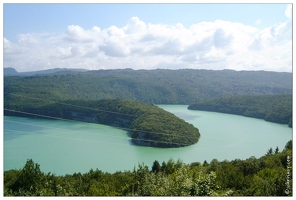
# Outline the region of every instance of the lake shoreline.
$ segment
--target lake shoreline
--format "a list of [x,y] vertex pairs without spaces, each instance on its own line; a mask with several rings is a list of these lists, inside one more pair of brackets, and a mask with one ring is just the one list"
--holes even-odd
[[[79,172],[83,173],[88,171],[92,168],[112,173],[118,171],[130,170],[142,162],[149,164],[157,160],[161,163],[167,161],[171,158],[175,160],[181,159],[184,163],[203,162],[206,160],[209,164],[213,158],[221,161],[225,160],[246,159],[252,156],[258,157],[264,155],[271,146],[274,150],[277,146],[281,150],[287,142],[292,139],[292,129],[285,125],[267,122],[263,120],[228,114],[200,111],[187,110],[185,105],[157,105],[160,107],[172,113],[199,128],[202,135],[198,143],[186,147],[165,149],[163,148],[154,148],[134,145],[126,130],[119,129],[103,125],[87,123],[69,122],[56,120],[36,119],[4,116],[4,170],[15,169],[22,168],[27,159],[32,159],[40,165],[44,172],[53,172],[59,175],[72,174],[70,173]],[[20,132],[10,132],[5,130],[10,129]],[[16,123],[11,123],[7,121],[13,121]],[[28,132],[29,134],[21,132]]]

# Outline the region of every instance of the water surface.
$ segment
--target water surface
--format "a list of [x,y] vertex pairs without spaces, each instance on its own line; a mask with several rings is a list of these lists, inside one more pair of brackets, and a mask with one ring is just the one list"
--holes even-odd
[[270,147],[274,149],[278,146],[281,151],[287,142],[292,139],[292,129],[285,125],[267,122],[263,120],[234,115],[211,112],[187,110],[187,105],[157,105],[160,107],[172,113],[199,128],[201,135],[200,141],[193,145],[187,147],[168,149],[143,147],[131,144],[130,139],[126,131],[109,126],[79,122],[73,122],[57,120],[35,119],[4,116],[4,170],[15,169],[19,169],[23,167],[27,159],[33,159],[34,162],[39,163],[42,171],[55,173],[57,175],[72,174],[76,172],[84,173],[97,168],[103,171],[112,173],[118,171],[131,170],[140,163],[142,162],[151,167],[155,159],[161,163],[167,161],[171,158],[175,160],[181,159],[185,163],[209,161],[215,158],[221,161],[223,160],[244,159],[254,156],[258,158],[265,154]]

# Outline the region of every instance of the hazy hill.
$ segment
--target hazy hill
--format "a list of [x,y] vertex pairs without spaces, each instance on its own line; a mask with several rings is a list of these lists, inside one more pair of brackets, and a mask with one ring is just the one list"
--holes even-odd
[[4,68],[4,76],[26,76],[43,75],[56,73],[59,74],[69,74],[77,72],[84,72],[88,70],[82,69],[75,69],[61,68],[57,68],[45,70],[34,71],[26,72],[18,72],[13,68]]
[[16,76],[20,74],[13,68],[4,68],[4,76]]
[[292,94],[292,73],[269,72],[263,71],[244,71],[222,70],[195,70],[191,69],[173,70],[166,70],[162,69],[152,70],[143,70],[119,69],[117,70],[105,70],[78,72],[71,74],[50,74],[24,77],[12,76],[4,76],[4,89],[5,95],[11,93],[15,94],[54,100],[61,99],[66,100],[71,99],[90,100],[109,99],[116,98],[136,100],[149,103],[164,104],[189,104],[206,100],[211,98],[250,94]]

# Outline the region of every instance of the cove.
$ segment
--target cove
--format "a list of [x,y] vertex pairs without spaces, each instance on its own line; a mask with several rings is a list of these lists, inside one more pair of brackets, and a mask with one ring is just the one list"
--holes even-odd
[[187,110],[187,105],[157,105],[160,107],[172,113],[199,128],[201,135],[199,142],[193,145],[187,147],[166,149],[145,147],[133,145],[126,131],[112,127],[103,125],[79,122],[72,122],[57,120],[36,119],[4,116],[4,170],[19,169],[23,167],[27,159],[33,159],[34,162],[39,164],[42,171],[46,173],[49,172],[59,175],[71,174],[80,172],[85,173],[92,169],[97,169],[107,172],[113,173],[117,171],[131,170],[142,162],[151,168],[155,159],[161,163],[170,159],[177,161],[179,159],[186,163],[210,161],[217,158],[220,161],[237,159],[246,159],[252,156],[259,157],[263,156],[270,147],[274,149],[278,146],[281,152],[287,142],[292,139],[292,129],[285,125],[267,122],[263,120],[234,115],[194,110]]

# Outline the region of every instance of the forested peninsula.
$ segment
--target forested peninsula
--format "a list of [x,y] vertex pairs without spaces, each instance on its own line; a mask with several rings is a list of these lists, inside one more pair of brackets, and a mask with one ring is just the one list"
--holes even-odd
[[[122,128],[131,129],[130,134],[134,143],[141,145],[157,147],[175,147],[191,145],[197,142],[200,136],[197,129],[171,114],[149,104],[189,104],[196,102],[190,109],[196,109],[198,105],[206,105],[202,102],[215,102],[214,98],[226,98],[230,96],[292,94],[292,74],[280,72],[252,71],[217,70],[195,70],[191,69],[173,70],[158,69],[154,70],[135,70],[129,69],[85,71],[53,70],[42,72],[31,73],[21,76],[10,68],[4,79],[4,115],[25,115],[20,113],[16,113],[8,110],[36,113],[62,118],[72,119],[118,126]],[[252,115],[256,117],[263,115],[266,120],[273,121],[274,115],[282,111],[281,107],[274,110],[272,115],[268,114],[260,109],[241,109],[243,114],[248,116]],[[232,106],[227,109],[234,111],[241,106],[235,106],[235,100],[242,102],[246,96],[233,100]],[[82,107],[87,107],[92,109],[81,111]],[[281,123],[288,123],[284,116]],[[69,104],[80,106],[69,108]],[[221,112],[222,106],[214,111]],[[254,106],[246,103],[245,107]],[[268,107],[268,111],[274,108]],[[112,112],[100,112],[103,110]],[[145,105],[138,102],[147,103]]]
[[279,95],[249,95],[237,96],[221,98],[217,98],[209,100],[202,102],[192,104],[188,106],[188,109],[193,110],[200,110],[217,112],[240,115],[262,119],[267,121],[272,122],[283,124],[289,124],[289,127],[292,127],[292,94],[283,94]]
[[116,99],[110,100],[98,100],[94,101],[86,100],[72,100],[56,102],[47,101],[45,100],[21,96],[22,101],[17,101],[17,96],[13,95],[6,95],[4,102],[4,114],[8,115],[39,118],[62,119],[103,124],[108,125],[127,130],[134,144],[145,146],[166,148],[187,146],[195,143],[199,140],[200,136],[199,130],[190,124],[170,113],[156,106],[138,102],[137,101]]

